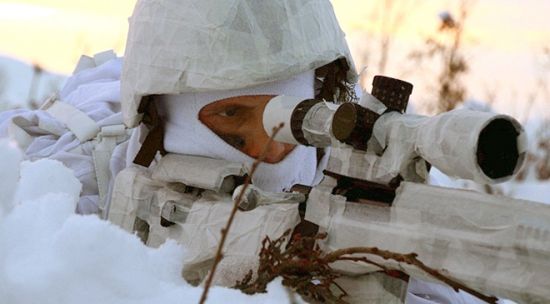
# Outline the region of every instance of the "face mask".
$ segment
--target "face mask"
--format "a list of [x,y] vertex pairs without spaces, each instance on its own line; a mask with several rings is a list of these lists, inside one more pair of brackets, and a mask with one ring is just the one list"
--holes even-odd
[[[179,95],[166,95],[161,97],[159,101],[159,111],[166,121],[164,146],[167,152],[202,156],[244,163],[250,166],[255,160],[228,144],[198,120],[198,113],[206,105],[219,100],[231,97],[247,95],[290,95],[305,98],[313,98],[314,93],[313,84],[313,70],[290,79],[244,89],[199,93],[187,93]],[[280,162],[273,164],[264,163],[260,164],[252,180],[253,184],[266,191],[277,192],[290,189],[291,185],[298,184],[311,185],[314,179],[317,165],[316,154],[316,149],[312,147],[297,146]]]

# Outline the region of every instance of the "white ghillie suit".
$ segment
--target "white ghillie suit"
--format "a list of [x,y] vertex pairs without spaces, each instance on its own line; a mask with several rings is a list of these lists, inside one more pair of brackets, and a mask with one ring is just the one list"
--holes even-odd
[[[139,125],[143,115],[139,111],[143,98],[152,95],[204,93],[248,89],[285,80],[320,67],[343,57],[350,68],[347,77],[349,82],[355,83],[356,75],[345,39],[328,0],[291,1],[223,0],[188,1],[174,0],[142,0],[137,3],[131,22],[122,75],[120,79],[121,59],[105,59],[109,55],[103,54],[94,59],[85,59],[59,95],[60,102],[48,103],[43,110],[31,111],[20,110],[2,113],[0,130],[4,136],[9,134],[19,142],[30,159],[49,157],[57,159],[75,171],[75,175],[83,182],[83,191],[77,212],[85,213],[107,212],[114,176],[132,162],[143,138],[145,127],[135,131],[130,142],[125,130],[120,128],[123,121],[129,129]],[[190,258],[190,262],[198,263],[211,257],[217,241],[219,231],[227,215],[227,205],[213,204],[210,200],[192,207],[200,214],[198,207],[211,208],[210,213],[219,211],[214,220],[194,222],[191,217],[187,223],[188,231],[208,231],[207,237],[188,235],[186,239],[198,255]],[[407,303],[475,303],[473,299],[438,285],[415,283],[407,298]],[[345,283],[358,293],[362,291],[373,293],[362,295],[380,303],[399,302],[403,295],[382,292],[381,281],[377,276],[367,276]],[[251,222],[266,219],[266,225],[280,223],[278,229],[282,231],[296,220],[296,207],[263,207],[249,214]],[[133,174],[147,181],[152,172],[136,165],[124,171],[125,177]],[[232,257],[232,249],[239,251],[238,234],[231,236],[225,256]],[[248,222],[239,222],[234,231],[245,231]],[[258,236],[268,234],[260,228],[249,233]],[[369,285],[356,285],[364,279]],[[248,252],[248,260],[253,257],[254,252]],[[366,298],[357,295],[358,302]],[[119,178],[122,183],[129,179]],[[162,189],[161,185],[151,190]],[[293,214],[295,218],[283,216]]]
[[[126,143],[129,132],[124,129],[120,107],[120,74],[123,61],[110,51],[97,55],[93,58],[83,56],[73,75],[67,81],[64,87],[58,95],[53,97],[38,110],[17,109],[0,113],[0,136],[13,138],[24,151],[27,159],[32,160],[47,158],[59,160],[74,171],[75,175],[83,185],[81,196],[77,209],[78,214],[100,214],[100,206],[104,206],[108,198],[109,182],[122,168],[126,167]],[[102,175],[104,179],[98,184],[97,175]]]

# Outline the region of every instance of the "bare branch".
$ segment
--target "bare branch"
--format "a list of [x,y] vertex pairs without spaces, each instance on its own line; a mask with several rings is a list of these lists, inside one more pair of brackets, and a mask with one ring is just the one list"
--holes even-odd
[[[352,247],[334,251],[326,255],[325,258],[330,263],[340,260],[343,258],[349,259],[348,255],[357,254],[369,254],[378,256],[386,260],[393,260],[397,262],[404,263],[415,266],[434,277],[436,279],[446,284],[454,289],[455,291],[462,290],[469,293],[482,300],[488,303],[497,303],[498,299],[493,296],[487,296],[469,287],[442,274],[441,272],[426,265],[418,259],[416,253],[402,254],[385,250],[381,250],[375,247]],[[362,257],[355,260],[373,264],[366,257]]]
[[281,123],[279,126],[274,128],[271,136],[260,155],[253,163],[249,174],[246,178],[243,186],[237,198],[234,202],[231,212],[225,227],[221,231],[221,239],[217,249],[213,265],[205,283],[204,289],[200,299],[199,304],[205,303],[210,288],[218,265],[223,257],[223,248],[229,231],[239,206],[243,198],[243,196],[246,190],[251,183],[251,180],[258,166],[265,158],[273,139],[282,128],[284,124]]
[[[489,303],[496,303],[497,299],[491,296],[487,296],[448,277],[439,271],[429,267],[419,260],[416,253],[402,254],[371,247],[352,247],[325,253],[321,250],[319,245],[312,245],[317,241],[325,238],[327,234],[318,234],[312,237],[302,237],[296,234],[285,249],[281,248],[290,233],[290,229],[279,238],[273,241],[266,237],[262,243],[263,247],[260,253],[260,260],[256,279],[252,280],[252,271],[242,280],[237,282],[235,287],[249,294],[265,292],[267,284],[280,275],[283,279],[283,285],[292,288],[306,299],[310,299],[317,302],[330,303],[346,303],[343,298],[348,294],[334,281],[342,275],[330,267],[332,263],[340,261],[350,261],[366,263],[370,265],[374,265],[381,269],[385,274],[399,279],[408,280],[408,275],[397,269],[393,269],[371,260],[368,256],[376,256],[386,260],[390,260],[415,266],[440,281],[457,290],[463,290]],[[336,287],[339,292],[335,294],[332,287]]]

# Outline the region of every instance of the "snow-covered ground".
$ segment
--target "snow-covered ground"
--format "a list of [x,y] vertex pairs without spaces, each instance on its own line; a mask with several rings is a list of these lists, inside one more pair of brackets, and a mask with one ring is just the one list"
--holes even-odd
[[[13,304],[50,303],[54,304],[75,303],[197,303],[203,288],[190,286],[182,278],[180,272],[185,249],[174,242],[168,242],[157,249],[146,247],[136,236],[94,216],[75,215],[74,211],[81,187],[80,182],[74,177],[72,172],[57,161],[45,159],[34,162],[22,161],[21,152],[12,144],[5,140],[0,143],[0,212],[0,303]],[[211,289],[207,303],[289,303],[288,294],[279,281],[273,281],[269,287],[267,294],[248,296],[237,290],[218,287]]]

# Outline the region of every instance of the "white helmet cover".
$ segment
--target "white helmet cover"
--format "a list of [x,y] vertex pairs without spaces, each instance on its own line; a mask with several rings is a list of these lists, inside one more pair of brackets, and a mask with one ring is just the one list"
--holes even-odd
[[354,83],[357,76],[344,35],[338,23],[329,0],[138,0],[130,22],[130,26],[123,67],[121,89],[124,120],[128,127],[136,127],[141,118],[137,111],[143,96],[158,94],[177,94],[189,92],[237,89],[288,78],[294,75],[320,67],[342,57],[346,58],[350,67],[347,80]]

